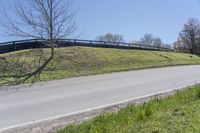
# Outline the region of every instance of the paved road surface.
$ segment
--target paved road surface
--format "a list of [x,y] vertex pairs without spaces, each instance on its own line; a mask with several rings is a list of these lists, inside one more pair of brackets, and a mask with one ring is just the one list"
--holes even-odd
[[125,72],[116,73],[101,75],[68,79],[61,80],[44,83],[36,84],[30,87],[22,87],[19,89],[4,89],[0,90],[0,129],[25,123],[34,121],[35,120],[45,119],[50,117],[62,115],[79,111],[95,107],[101,106],[118,102],[125,100],[161,92],[182,87],[185,87],[192,84],[200,83],[200,66],[179,66],[181,67],[176,67],[160,68],[144,70]]

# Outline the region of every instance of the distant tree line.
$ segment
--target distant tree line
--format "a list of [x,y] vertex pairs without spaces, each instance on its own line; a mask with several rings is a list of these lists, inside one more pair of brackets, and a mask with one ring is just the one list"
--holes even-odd
[[[172,47],[172,45],[163,43],[162,39],[159,37],[155,37],[151,34],[146,34],[138,41],[133,41],[130,43],[136,43],[145,45],[149,45],[159,47],[166,47],[171,49]],[[97,36],[97,38],[96,39],[100,41],[115,42],[117,43],[125,41],[123,35],[111,33],[107,33],[102,35]]]
[[106,34],[98,36],[96,39],[100,41],[114,42],[119,43],[119,42],[123,42],[124,41],[124,37],[122,35],[110,33],[106,33]]
[[[181,31],[178,36],[177,41],[173,43],[173,45],[168,44],[164,43],[160,37],[154,36],[151,34],[145,34],[141,39],[136,41],[132,41],[131,43],[136,43],[145,45],[149,45],[159,47],[163,47],[172,48],[177,52],[182,52],[194,54],[200,55],[200,22],[198,19],[194,18],[190,18],[184,25]],[[110,33],[108,33],[97,37],[97,40],[103,41],[114,42],[120,42],[124,41],[124,37],[122,35]]]
[[145,34],[138,42],[143,44],[144,45],[149,45],[159,47],[166,47],[171,49],[172,47],[172,45],[165,43],[163,43],[162,39],[160,37],[156,37],[151,34]]
[[200,52],[200,24],[199,20],[198,20],[195,18],[190,18],[184,25],[182,31],[180,32],[176,42],[173,44],[174,48],[175,51],[178,52],[185,52],[193,54],[198,54],[199,56]]

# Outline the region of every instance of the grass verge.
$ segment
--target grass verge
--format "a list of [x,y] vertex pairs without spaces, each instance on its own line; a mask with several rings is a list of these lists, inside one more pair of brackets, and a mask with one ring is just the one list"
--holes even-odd
[[[102,48],[80,47],[69,47],[65,48],[59,48],[55,50],[55,57],[53,60],[41,74],[37,81],[45,81],[65,78],[98,74],[113,72],[126,71],[147,68],[167,66],[182,65],[200,64],[200,57],[195,55],[179,53],[154,51],[136,50],[111,49]],[[5,74],[4,81],[0,80],[0,84],[4,84],[6,80],[11,80],[16,78],[9,75],[22,75],[31,72],[36,69],[36,67],[50,55],[50,49],[33,49],[31,50],[26,50],[10,53],[0,55],[0,59],[6,59],[6,62],[3,60],[0,61],[0,74]]]
[[156,99],[142,105],[130,105],[116,113],[106,113],[92,119],[79,125],[72,125],[68,126],[64,129],[56,133],[199,133],[200,131],[200,85],[197,86],[191,87],[181,91],[179,91],[173,96],[160,100]]

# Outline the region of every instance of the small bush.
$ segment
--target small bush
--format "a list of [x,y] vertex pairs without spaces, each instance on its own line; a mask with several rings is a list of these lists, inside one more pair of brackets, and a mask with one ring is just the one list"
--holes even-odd
[[137,115],[137,119],[140,120],[144,120],[145,118],[145,114],[144,110],[140,110]]
[[153,114],[153,109],[151,105],[150,104],[147,104],[143,105],[138,113],[137,118],[139,119],[137,120],[142,120],[150,118]]
[[153,112],[152,108],[149,106],[147,106],[145,110],[145,116],[148,118],[152,116]]

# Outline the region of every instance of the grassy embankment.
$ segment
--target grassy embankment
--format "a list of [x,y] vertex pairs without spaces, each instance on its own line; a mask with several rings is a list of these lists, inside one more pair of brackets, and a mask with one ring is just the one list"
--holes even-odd
[[[105,73],[114,72],[133,70],[145,68],[157,67],[175,65],[200,64],[200,57],[194,55],[178,53],[168,52],[149,51],[141,50],[132,50],[112,49],[100,48],[78,47],[69,47],[67,48],[60,48],[55,50],[55,58],[48,66],[38,79],[38,81],[43,81],[73,77],[89,75]],[[37,66],[39,64],[38,60],[41,56],[41,62],[47,58],[51,54],[49,49],[38,50],[35,49],[31,50],[26,50],[10,53],[5,54],[1,54],[0,57],[7,60],[8,64],[5,66],[6,63],[0,61],[0,71],[5,73],[9,80],[16,77],[8,77],[11,75],[16,75],[25,74],[34,70]]]
[[106,113],[99,116],[93,119],[76,126],[77,125],[71,125],[60,131],[57,133],[199,133],[200,131],[200,86],[195,86],[178,92],[173,96],[160,100],[154,100],[142,105],[131,105],[126,108],[122,109],[116,113]]

